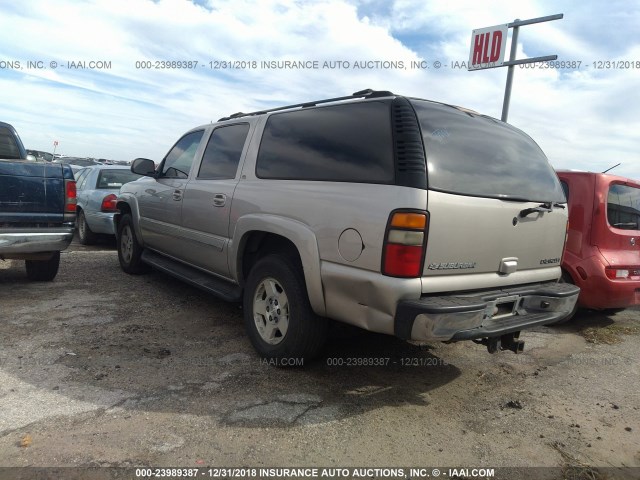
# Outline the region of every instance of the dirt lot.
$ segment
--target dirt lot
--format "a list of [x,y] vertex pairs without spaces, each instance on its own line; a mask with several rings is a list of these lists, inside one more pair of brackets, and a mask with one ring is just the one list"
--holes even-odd
[[[640,309],[628,310],[611,317],[587,312],[564,327],[538,329],[523,334],[526,352],[489,355],[483,347],[471,343],[414,345],[386,336],[337,328],[324,357],[302,369],[278,369],[259,360],[244,333],[240,306],[224,303],[158,272],[134,278],[120,271],[114,246],[108,243],[89,248],[74,244],[62,257],[60,273],[53,283],[28,283],[22,262],[0,262],[0,466],[195,466],[448,467],[563,467],[535,474],[555,478],[574,472],[576,478],[638,478],[640,470],[611,467],[640,467],[640,360]],[[350,366],[373,360],[386,366]]]

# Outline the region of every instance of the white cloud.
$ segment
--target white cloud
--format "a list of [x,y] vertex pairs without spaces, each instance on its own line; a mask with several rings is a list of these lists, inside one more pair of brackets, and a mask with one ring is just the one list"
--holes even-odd
[[[640,164],[637,160],[640,99],[636,93],[640,69],[595,70],[592,62],[600,60],[640,60],[639,10],[637,3],[552,2],[545,0],[478,2],[455,0],[445,2],[360,0],[356,1],[212,1],[205,7],[183,0],[131,0],[125,3],[101,0],[84,2],[34,0],[0,7],[0,60],[42,60],[46,66],[50,61],[107,60],[113,65],[108,71],[0,69],[0,102],[3,106],[3,120],[15,124],[28,147],[49,150],[54,139],[59,140],[62,153],[124,159],[144,156],[159,159],[183,131],[231,113],[345,94],[369,87],[463,105],[499,118],[507,69],[472,72],[451,67],[451,61],[467,60],[471,29],[521,19],[563,12],[565,19],[520,29],[519,58],[557,53],[561,59],[583,61],[582,69],[561,71],[516,68],[509,121],[531,134],[542,146],[555,166],[599,170],[622,161],[616,172],[640,179]],[[210,69],[208,62],[216,60],[260,62],[264,60],[349,60],[350,69]],[[353,69],[355,60],[428,61],[429,70]],[[162,70],[136,68],[136,60],[198,60],[196,69]],[[434,70],[433,61],[440,60],[445,66]]]

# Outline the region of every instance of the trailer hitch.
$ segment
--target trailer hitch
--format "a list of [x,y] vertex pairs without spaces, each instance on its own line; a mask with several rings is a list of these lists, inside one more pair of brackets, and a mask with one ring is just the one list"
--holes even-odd
[[497,337],[484,338],[479,340],[472,340],[476,343],[484,345],[487,347],[488,352],[492,354],[504,350],[508,350],[517,354],[523,352],[525,342],[519,339],[520,332],[516,332],[507,334]]

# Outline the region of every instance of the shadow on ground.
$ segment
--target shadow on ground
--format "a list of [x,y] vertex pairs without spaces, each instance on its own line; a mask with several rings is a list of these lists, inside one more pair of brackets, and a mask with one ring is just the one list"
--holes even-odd
[[[346,328],[333,329],[323,357],[300,368],[278,368],[258,357],[246,338],[240,305],[223,302],[166,275],[156,272],[141,276],[129,276],[120,271],[115,251],[102,248],[89,253],[76,246],[73,251],[64,255],[60,273],[55,282],[28,283],[19,264],[1,271],[4,285],[0,291],[0,300],[8,317],[0,325],[2,352],[0,370],[31,389],[39,404],[53,405],[47,415],[70,408],[117,408],[216,416],[222,424],[287,427],[292,425],[321,423],[356,415],[374,409],[408,404],[427,405],[430,392],[460,376],[459,368],[442,361],[426,347],[419,347],[392,337]],[[34,404],[33,415],[38,416],[38,407]],[[92,254],[91,262],[86,261],[87,253]]]

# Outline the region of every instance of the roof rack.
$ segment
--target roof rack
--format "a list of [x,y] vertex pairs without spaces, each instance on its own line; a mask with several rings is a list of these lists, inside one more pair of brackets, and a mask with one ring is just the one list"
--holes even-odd
[[389,91],[377,91],[370,89],[366,89],[354,93],[351,95],[302,103],[279,107],[271,109],[267,109],[248,113],[239,112],[226,117],[221,118],[217,121],[224,121],[243,117],[259,115],[272,112],[296,108],[303,108],[315,106],[321,104],[357,98],[372,98],[393,96],[394,94]]

